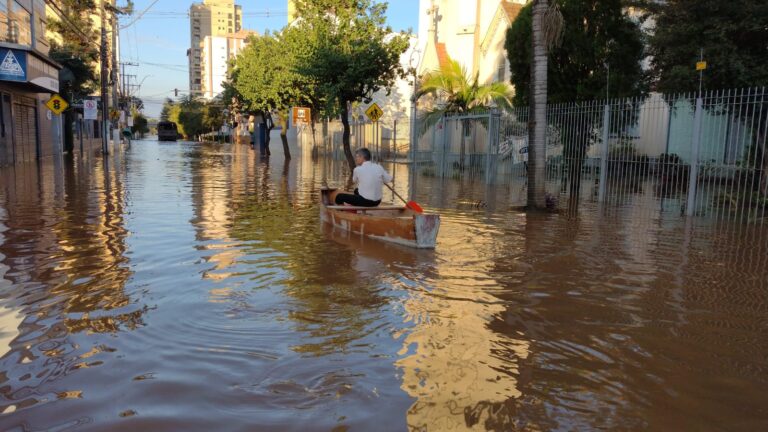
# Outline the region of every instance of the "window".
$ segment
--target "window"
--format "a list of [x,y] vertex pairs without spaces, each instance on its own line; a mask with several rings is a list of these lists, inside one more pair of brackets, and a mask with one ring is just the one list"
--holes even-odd
[[503,55],[502,55],[499,60],[497,70],[497,81],[500,82],[505,82],[506,80],[506,68],[507,70],[506,60]]
[[230,12],[228,15],[228,19],[231,20],[232,19],[232,15]]
[[[7,22],[0,23],[0,41],[32,46],[31,27],[31,14],[15,0],[11,2],[3,2],[0,5],[0,15],[4,15],[8,17]],[[8,8],[10,5],[10,11]]]

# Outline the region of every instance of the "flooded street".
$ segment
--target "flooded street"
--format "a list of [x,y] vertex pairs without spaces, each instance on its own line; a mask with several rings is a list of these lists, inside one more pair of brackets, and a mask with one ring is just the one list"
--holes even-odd
[[[530,215],[512,210],[502,197],[475,202],[465,191],[474,187],[449,180],[418,178],[416,201],[443,216],[436,251],[414,250],[350,236],[320,225],[317,201],[325,165],[299,154],[287,165],[277,153],[268,164],[258,160],[246,145],[138,142],[110,156],[108,166],[99,158],[0,169],[0,431],[243,431],[266,430],[326,431],[579,430],[767,430],[768,416],[768,233],[746,225],[710,226],[704,221],[660,218],[639,222],[629,210],[601,217],[589,212],[574,220],[561,215]],[[408,165],[391,165],[399,192],[409,193]]]

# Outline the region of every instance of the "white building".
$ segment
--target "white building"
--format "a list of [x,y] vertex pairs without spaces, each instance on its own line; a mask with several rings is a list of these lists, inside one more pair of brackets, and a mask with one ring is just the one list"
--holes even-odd
[[200,94],[205,98],[211,100],[223,92],[223,84],[226,80],[229,66],[229,62],[239,54],[247,44],[247,40],[250,35],[256,35],[255,32],[244,30],[239,31],[239,32],[222,36],[206,36],[203,40],[201,56],[201,79]]
[[423,53],[419,69],[421,74],[438,69],[449,57],[459,62],[471,77],[478,73],[481,84],[510,80],[509,65],[504,47],[507,30],[528,0],[419,0],[419,49]]

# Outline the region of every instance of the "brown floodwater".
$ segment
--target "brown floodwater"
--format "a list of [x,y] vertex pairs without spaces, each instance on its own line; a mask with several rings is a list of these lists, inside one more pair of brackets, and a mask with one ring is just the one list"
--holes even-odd
[[[0,169],[0,431],[268,431],[641,430],[768,430],[768,233],[746,225],[727,226],[676,217],[638,217],[636,209],[626,208],[600,215],[587,209],[577,218],[551,214],[529,215],[513,210],[507,198],[518,192],[448,179],[420,178],[415,183],[417,201],[443,216],[435,251],[419,251],[349,236],[320,225],[317,198],[322,179],[339,166],[299,155],[286,166],[278,155],[266,164],[244,146],[140,141],[110,156],[107,166],[97,157]],[[407,165],[392,165],[398,189],[410,190]]]

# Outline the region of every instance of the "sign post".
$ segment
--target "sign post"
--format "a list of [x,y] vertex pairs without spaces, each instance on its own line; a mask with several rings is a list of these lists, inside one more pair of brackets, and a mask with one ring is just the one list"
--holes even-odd
[[87,99],[83,101],[84,117],[85,120],[97,120],[98,114],[97,101],[92,99]]
[[374,102],[365,112],[366,116],[370,119],[374,126],[374,145],[376,146],[376,150],[377,160],[380,160],[380,149],[378,121],[384,114],[382,109]]
[[365,112],[366,115],[372,122],[376,123],[383,115],[384,114],[381,108],[374,102]]

